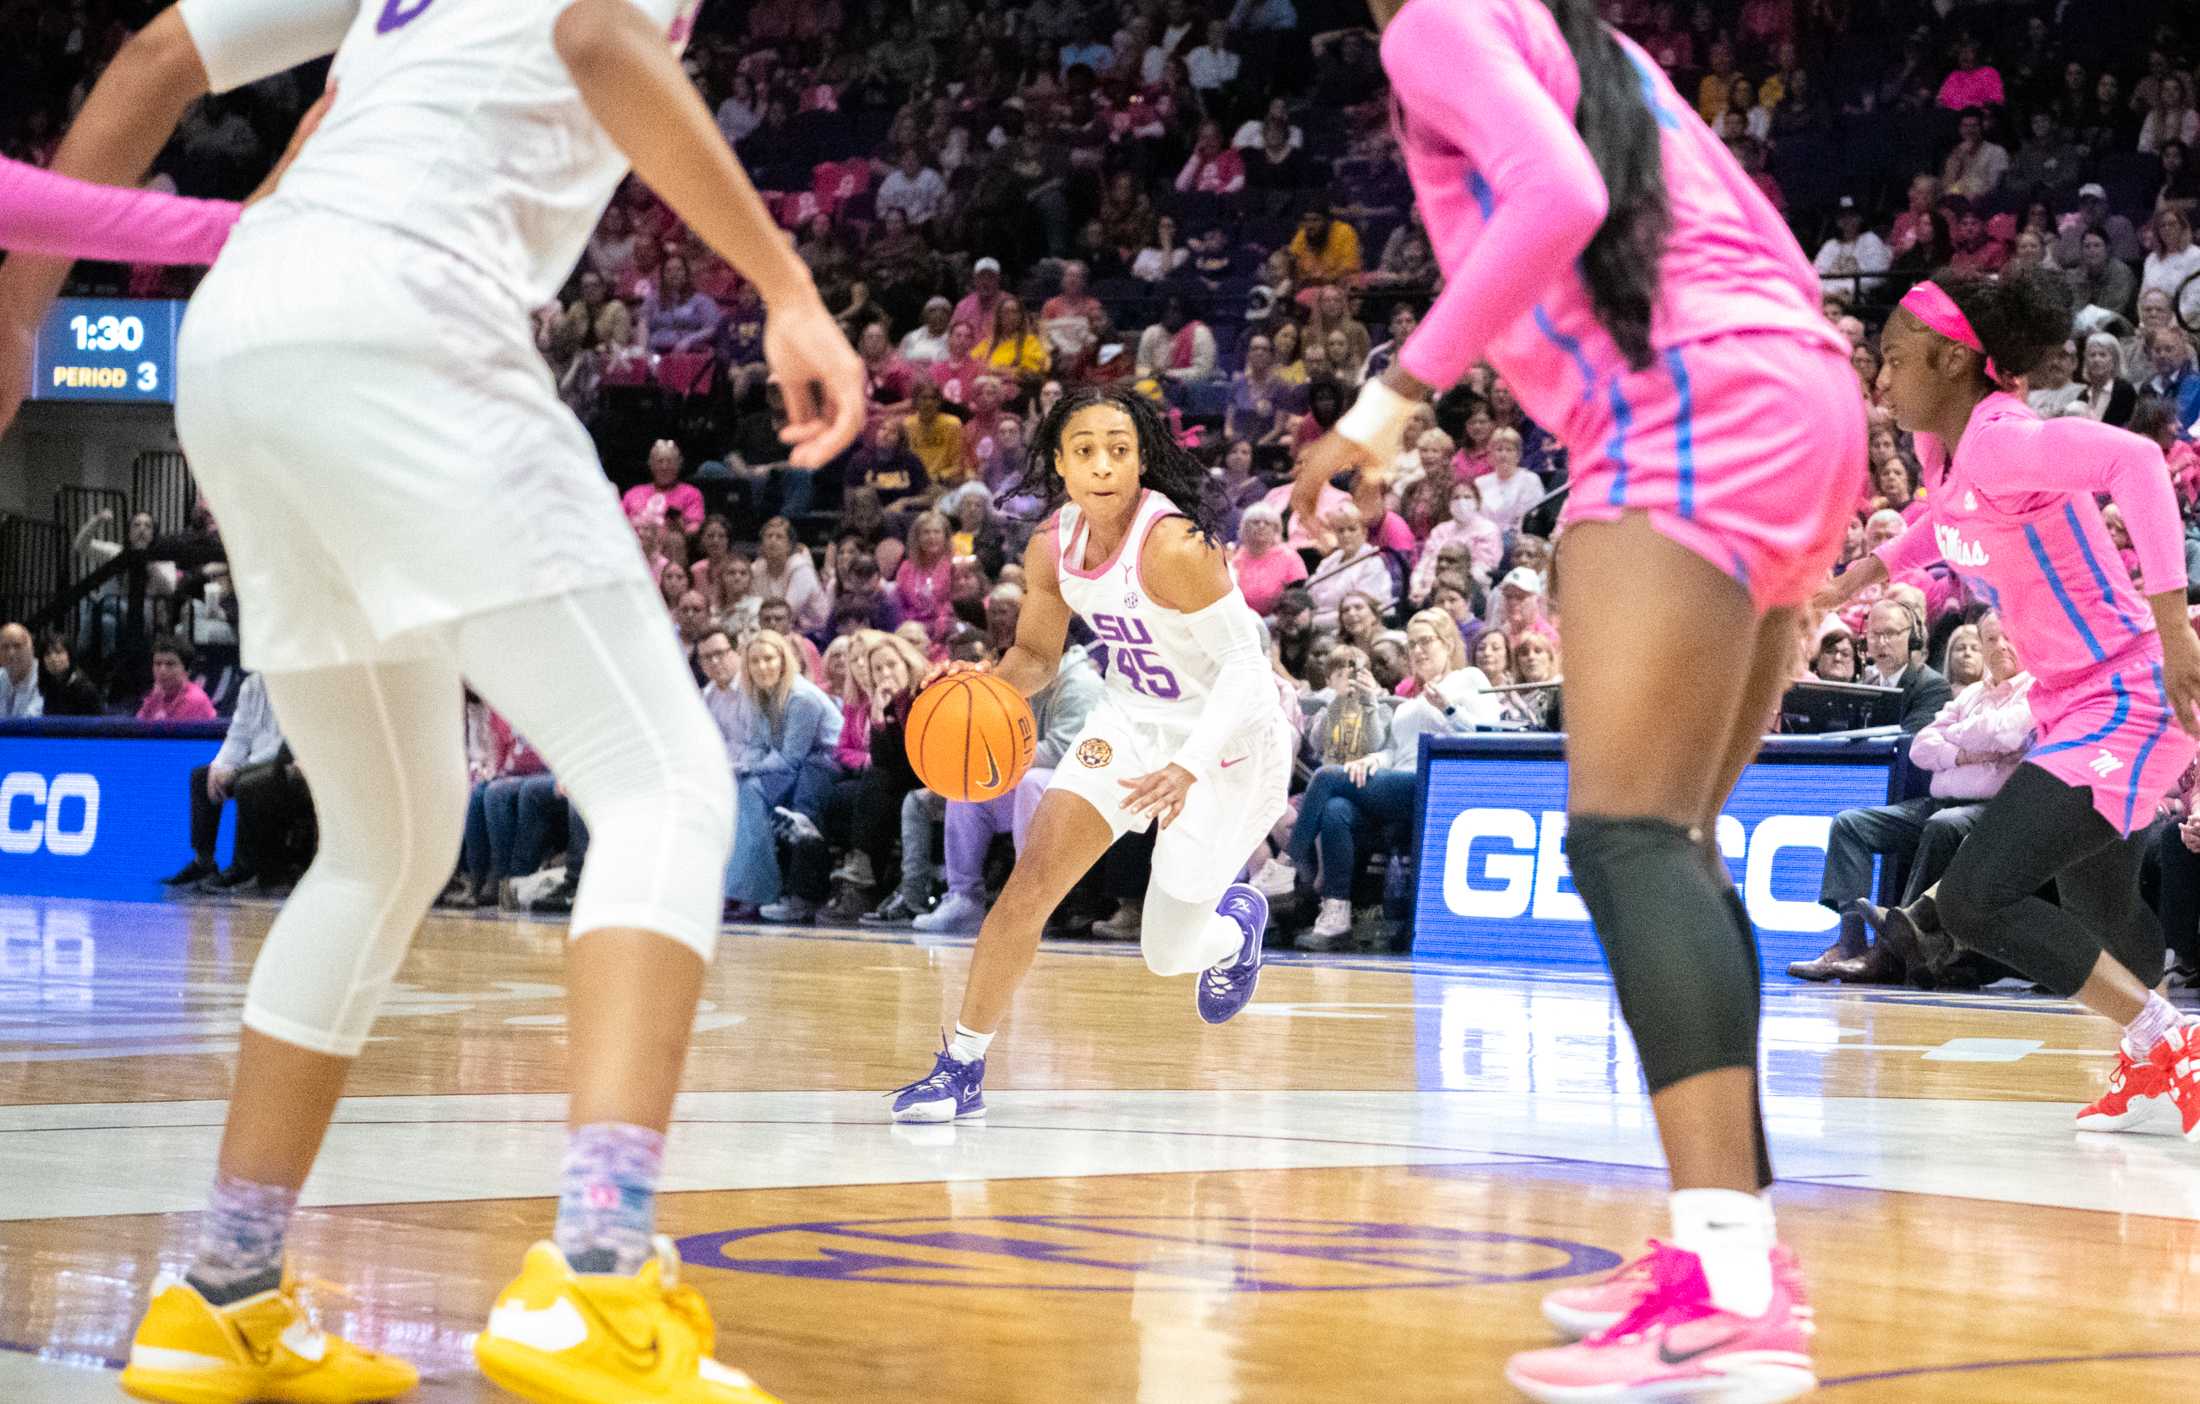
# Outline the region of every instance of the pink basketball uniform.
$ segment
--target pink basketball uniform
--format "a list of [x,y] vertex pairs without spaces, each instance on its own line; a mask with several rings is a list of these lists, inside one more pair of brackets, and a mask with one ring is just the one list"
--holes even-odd
[[2094,495],[2107,492],[2123,513],[2147,592],[2182,591],[2187,579],[2178,507],[2160,449],[2149,440],[2085,419],[2042,420],[2018,397],[1996,393],[1976,407],[1952,462],[1938,439],[1921,434],[1916,441],[1932,491],[1924,515],[1876,553],[1891,572],[1945,559],[1977,596],[1994,605],[2021,660],[2037,680],[2029,697],[2040,737],[2027,759],[2074,787],[2091,790],[2097,811],[2123,835],[2145,826],[2195,753],[2195,744],[2177,724],[2163,684],[2161,642],[2149,607],[2120,560]]
[[0,248],[23,254],[145,263],[211,264],[226,241],[242,207],[230,202],[191,199],[80,182],[21,162],[0,158]]
[[1844,340],[1823,318],[1816,274],[1778,214],[1646,54],[1621,37],[1657,127],[1671,221],[1651,327],[1652,363],[1635,371],[1599,322],[1577,262],[1608,213],[1607,189],[1573,122],[1581,75],[1551,13],[1539,0],[1416,0],[1387,26],[1380,52],[1403,113],[1401,150],[1447,284],[1399,358],[1420,381],[1446,388],[1484,358],[1509,382],[1526,411],[1568,445],[1572,465],[1566,521],[1607,520],[1642,510],[1658,529],[1741,581],[1762,608],[1804,601],[1833,561],[1865,459],[1865,417]]

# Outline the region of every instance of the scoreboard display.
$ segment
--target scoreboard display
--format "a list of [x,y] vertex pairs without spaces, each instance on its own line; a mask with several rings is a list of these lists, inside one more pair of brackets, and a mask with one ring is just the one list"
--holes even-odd
[[173,404],[176,339],[186,304],[178,300],[64,298],[57,301],[41,328],[36,342],[31,399],[39,401],[74,401]]

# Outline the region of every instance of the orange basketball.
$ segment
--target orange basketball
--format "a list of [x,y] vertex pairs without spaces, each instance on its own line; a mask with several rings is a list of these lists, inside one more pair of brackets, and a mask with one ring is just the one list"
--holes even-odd
[[1027,701],[1013,686],[988,672],[966,672],[946,677],[924,689],[911,707],[905,735],[906,752],[919,779],[934,792],[950,800],[982,802],[1011,792],[1032,764],[1036,745],[1036,724]]

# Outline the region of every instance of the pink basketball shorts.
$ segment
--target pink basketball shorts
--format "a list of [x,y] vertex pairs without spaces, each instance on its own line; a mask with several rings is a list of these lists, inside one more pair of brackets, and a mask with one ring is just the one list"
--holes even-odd
[[2137,659],[2057,689],[2038,682],[2028,696],[2040,738],[2026,759],[2073,787],[2091,790],[2096,810],[2122,835],[2150,824],[2161,800],[2174,789],[2195,752],[2195,743],[2177,724],[2163,684],[2158,644]]
[[1600,387],[1602,429],[1576,445],[1565,523],[1616,520],[1630,511],[1646,512],[1656,529],[1738,580],[1761,610],[1801,604],[1818,588],[1839,551],[1846,521],[1853,514],[1866,463],[1866,419],[1856,377],[1844,356],[1789,332],[1734,333],[1660,350],[1650,367]]

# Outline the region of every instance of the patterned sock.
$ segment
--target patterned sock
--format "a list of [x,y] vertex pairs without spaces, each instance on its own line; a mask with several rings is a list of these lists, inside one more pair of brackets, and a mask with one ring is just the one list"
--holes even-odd
[[992,1033],[982,1033],[970,1029],[958,1022],[948,1048],[949,1055],[961,1063],[972,1063],[984,1059],[991,1043],[996,1035]]
[[200,1239],[186,1280],[212,1305],[223,1306],[280,1286],[286,1229],[298,1201],[298,1189],[260,1184],[222,1174],[217,1176],[200,1228]]
[[2180,1021],[2179,1011],[2158,993],[2150,992],[2147,1002],[2139,1015],[2125,1028],[2122,1038],[2122,1048],[2133,1060],[2144,1060],[2152,1050]]
[[661,1175],[666,1136],[657,1131],[625,1123],[596,1123],[572,1129],[562,1172],[562,1190],[553,1240],[575,1273],[633,1275],[651,1255],[657,1185]]

